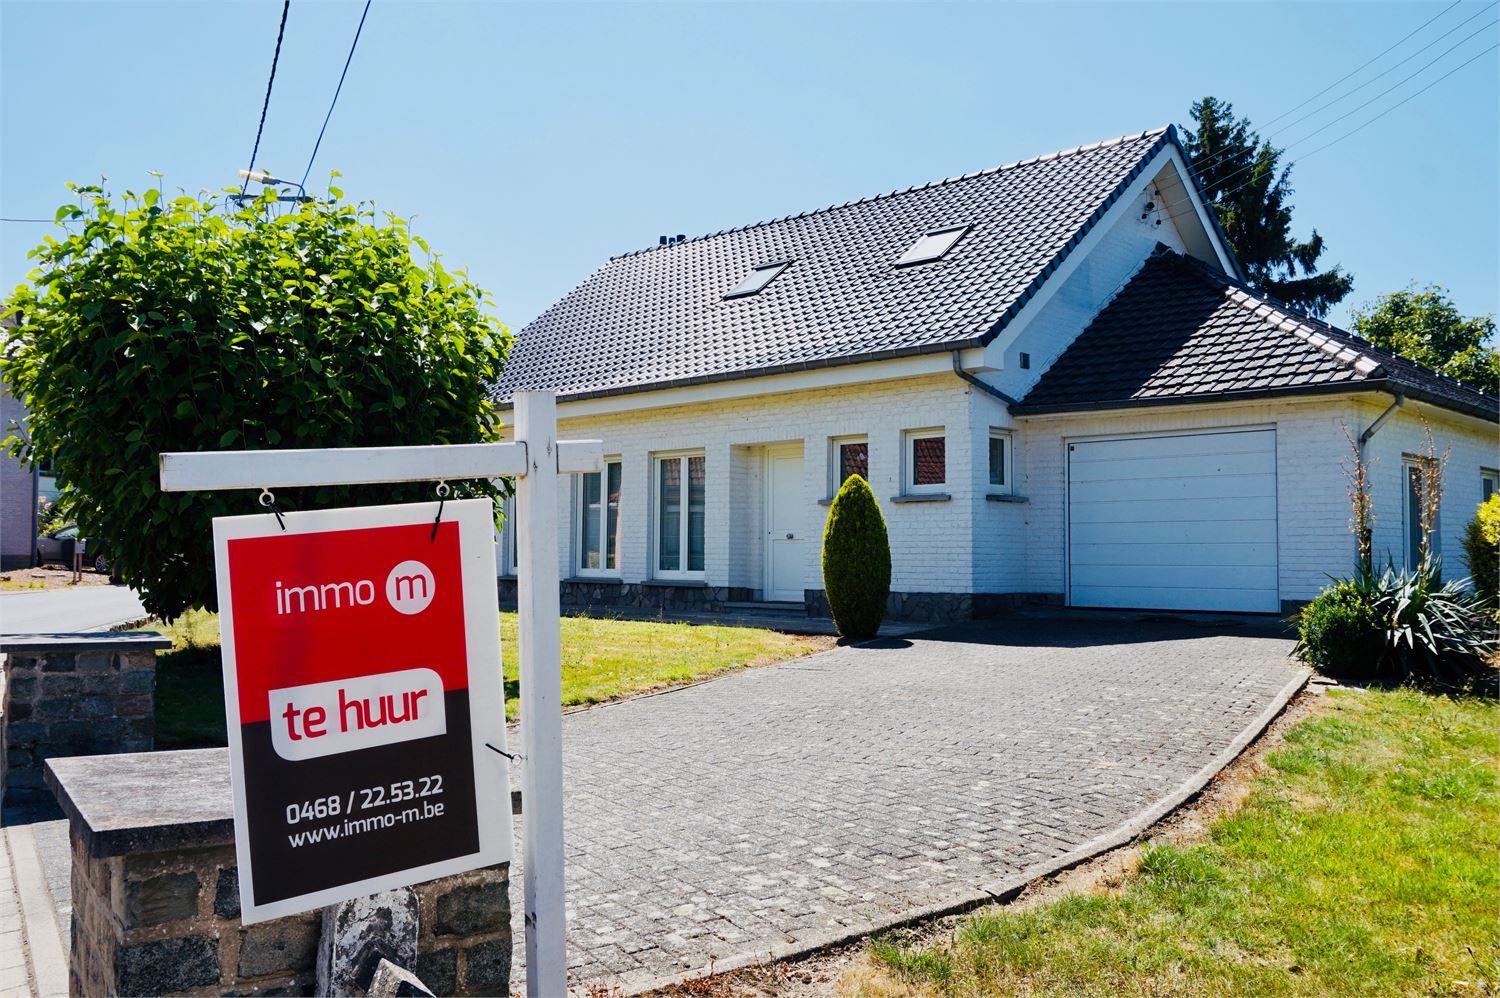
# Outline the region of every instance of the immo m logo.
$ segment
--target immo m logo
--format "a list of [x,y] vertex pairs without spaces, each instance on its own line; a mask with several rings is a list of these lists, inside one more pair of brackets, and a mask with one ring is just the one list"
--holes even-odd
[[[370,605],[376,599],[376,586],[370,579],[354,581],[341,581],[304,585],[287,585],[279,579],[276,583],[275,597],[278,616]],[[432,570],[420,561],[406,560],[392,568],[385,582],[385,595],[392,608],[405,615],[419,614],[430,605],[436,593],[436,581]]]

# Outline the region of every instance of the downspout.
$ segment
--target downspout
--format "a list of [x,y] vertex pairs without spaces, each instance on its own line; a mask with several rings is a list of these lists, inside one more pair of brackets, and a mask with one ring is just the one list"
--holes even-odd
[[1370,441],[1388,419],[1404,406],[1406,399],[1404,393],[1396,392],[1393,401],[1360,436],[1358,441],[1362,459],[1365,445]]
[[[1357,453],[1359,481],[1365,483],[1363,496],[1357,501],[1355,516],[1359,516],[1364,504],[1373,504],[1368,492],[1367,465],[1365,457],[1365,448],[1368,443],[1387,421],[1393,415],[1404,406],[1406,399],[1404,394],[1398,391],[1394,393],[1393,401],[1360,435],[1358,439]],[[1361,572],[1368,573],[1373,570],[1373,551],[1371,531],[1367,526],[1360,533],[1358,540],[1359,545]]]
[[955,374],[962,379],[987,394],[1005,403],[1008,407],[1016,404],[1016,400],[985,382],[963,369],[960,358],[960,352],[956,350],[952,352],[953,369]]

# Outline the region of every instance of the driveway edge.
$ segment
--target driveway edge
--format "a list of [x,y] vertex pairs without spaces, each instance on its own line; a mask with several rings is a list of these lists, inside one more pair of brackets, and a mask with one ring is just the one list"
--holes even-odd
[[714,976],[755,966],[814,954],[884,931],[906,927],[932,918],[959,914],[989,903],[1011,899],[1030,884],[1126,844],[1202,791],[1205,786],[1269,727],[1312,676],[1312,670],[1298,666],[1294,677],[1279,691],[1264,711],[1246,726],[1228,746],[1166,796],[1116,828],[1056,858],[1029,869],[939,902],[878,922],[865,922],[765,950],[747,952],[675,975],[651,979],[623,987],[621,994],[629,998],[704,977]]

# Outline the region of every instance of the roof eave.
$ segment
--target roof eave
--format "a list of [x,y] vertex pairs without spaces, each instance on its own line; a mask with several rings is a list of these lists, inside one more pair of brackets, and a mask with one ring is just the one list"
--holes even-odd
[[1398,395],[1492,422],[1500,422],[1500,412],[1488,410],[1477,404],[1471,405],[1419,388],[1408,386],[1389,379],[1377,379],[1326,384],[1174,396],[1158,396],[1073,403],[1029,405],[1024,401],[1010,408],[1011,414],[1018,418],[1036,416],[1182,405],[1229,404],[1260,400],[1354,394],[1373,392]]
[[[826,358],[815,360],[651,382],[561,394],[557,396],[558,403],[574,402],[647,393],[816,370],[823,370],[921,356],[951,353],[956,350],[972,349],[982,346],[979,338],[971,337],[966,339],[914,346],[856,355]],[[494,399],[498,408],[505,411],[513,407],[509,397]],[[514,388],[511,393],[526,389]]]

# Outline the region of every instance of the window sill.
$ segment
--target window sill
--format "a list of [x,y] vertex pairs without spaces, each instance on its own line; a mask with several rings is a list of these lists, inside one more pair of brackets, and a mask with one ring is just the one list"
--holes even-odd
[[664,579],[659,578],[641,581],[638,585],[645,587],[676,588],[707,588],[706,581],[699,579]]
[[908,494],[891,497],[890,501],[897,504],[950,502],[952,498],[951,494],[943,493],[919,493],[917,494]]
[[986,496],[986,500],[990,502],[1009,503],[1028,503],[1030,498],[1012,494],[997,494],[993,493]]
[[577,583],[595,585],[624,585],[623,581],[619,575],[572,575],[561,580],[566,583]]

